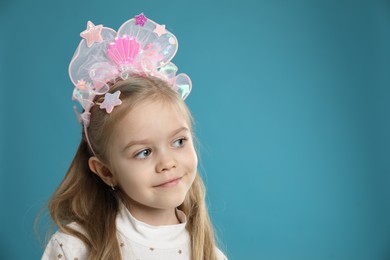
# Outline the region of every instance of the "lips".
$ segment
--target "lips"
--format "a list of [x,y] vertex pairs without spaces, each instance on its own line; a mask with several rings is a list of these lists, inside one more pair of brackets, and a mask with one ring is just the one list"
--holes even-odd
[[160,184],[153,187],[170,187],[174,186],[179,183],[182,178],[183,177],[178,177],[171,179]]

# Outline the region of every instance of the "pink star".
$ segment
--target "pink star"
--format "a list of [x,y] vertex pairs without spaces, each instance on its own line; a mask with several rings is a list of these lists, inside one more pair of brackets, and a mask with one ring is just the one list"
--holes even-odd
[[83,80],[78,80],[76,87],[77,88],[81,90],[86,90],[86,82]]
[[156,24],[156,27],[154,31],[159,37],[164,34],[166,33],[165,25]]
[[123,103],[122,102],[119,98],[119,95],[122,93],[118,90],[112,94],[110,93],[106,93],[104,99],[103,103],[101,103],[100,108],[102,109],[106,109],[107,114],[108,113],[111,113],[114,107],[119,105]]
[[101,33],[103,27],[104,26],[100,25],[95,26],[91,21],[88,21],[86,30],[80,33],[80,36],[86,40],[87,42],[87,46],[90,47],[92,46],[94,42],[102,42],[103,40]]
[[136,16],[135,17],[136,21],[136,25],[138,24],[142,26],[144,26],[144,25],[147,20],[147,19],[142,12],[141,14],[140,14]]

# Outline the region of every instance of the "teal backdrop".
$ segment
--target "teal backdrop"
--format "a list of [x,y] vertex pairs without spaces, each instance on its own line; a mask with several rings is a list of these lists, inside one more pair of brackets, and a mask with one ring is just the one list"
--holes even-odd
[[219,1],[205,0],[138,1],[128,0],[66,0],[0,0],[1,171],[0,188],[1,214],[0,259],[41,259],[47,214],[39,222],[41,229],[34,233],[34,220],[64,176],[78,146],[81,130],[72,108],[76,103],[70,99],[73,88],[67,73],[68,65],[80,40],[79,33],[85,29],[88,20],[116,29],[126,20],[142,12],[155,21],[166,25],[178,38],[179,50],[174,60],[180,71],[189,74],[193,82],[193,90],[187,101],[196,121],[196,133],[200,142],[201,171],[207,185],[209,210],[219,237],[221,249],[232,259],[299,260],[390,260],[390,0],[320,0],[316,1],[262,0]]

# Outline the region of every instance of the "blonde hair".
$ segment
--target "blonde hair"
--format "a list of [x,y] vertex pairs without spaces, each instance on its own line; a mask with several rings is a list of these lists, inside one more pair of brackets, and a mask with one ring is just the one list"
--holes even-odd
[[[75,236],[82,240],[89,249],[89,259],[121,259],[120,247],[117,240],[115,219],[119,209],[119,199],[121,199],[121,191],[114,191],[89,169],[88,161],[92,154],[85,137],[85,133],[83,133],[82,139],[74,158],[63,180],[51,198],[48,207],[52,218],[60,230]],[[109,114],[95,106],[91,110],[91,119],[88,131],[90,142],[98,158],[104,162],[109,160],[108,145],[114,124],[136,105],[145,100],[162,100],[179,106],[188,121],[188,125],[192,128],[193,121],[190,112],[184,102],[175,91],[171,89],[166,82],[151,76],[133,76],[126,80],[120,80],[113,83],[110,92],[120,90],[122,103]],[[178,208],[187,215],[187,222],[186,226],[191,238],[191,260],[216,260],[215,238],[212,225],[208,213],[205,200],[206,189],[198,172],[194,181],[184,201]],[[86,231],[85,235],[66,225],[72,222],[76,222]]]

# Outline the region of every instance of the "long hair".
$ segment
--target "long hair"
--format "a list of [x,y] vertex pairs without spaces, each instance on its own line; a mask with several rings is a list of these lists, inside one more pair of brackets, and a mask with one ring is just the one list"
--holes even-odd
[[[119,200],[122,196],[120,190],[113,190],[89,169],[88,161],[92,154],[83,131],[80,144],[73,160],[63,180],[51,198],[48,207],[52,218],[60,230],[77,237],[83,241],[89,250],[88,259],[102,259],[106,260],[121,259],[120,247],[116,235],[116,224],[115,220],[119,209]],[[122,104],[114,109],[112,113],[108,114],[95,106],[91,110],[91,118],[88,130],[89,139],[96,156],[103,162],[107,163],[109,156],[108,145],[112,133],[113,125],[117,122],[136,105],[145,100],[162,100],[179,106],[185,116],[192,133],[193,122],[190,111],[176,92],[170,88],[166,82],[154,77],[133,75],[130,79],[113,81],[110,92],[121,91]],[[206,192],[205,187],[198,172],[194,181],[183,202],[178,208],[187,215],[187,222],[186,226],[191,238],[191,260],[216,260],[214,231],[208,213],[205,200]],[[85,233],[81,233],[66,225],[72,222],[76,222],[84,229]]]

